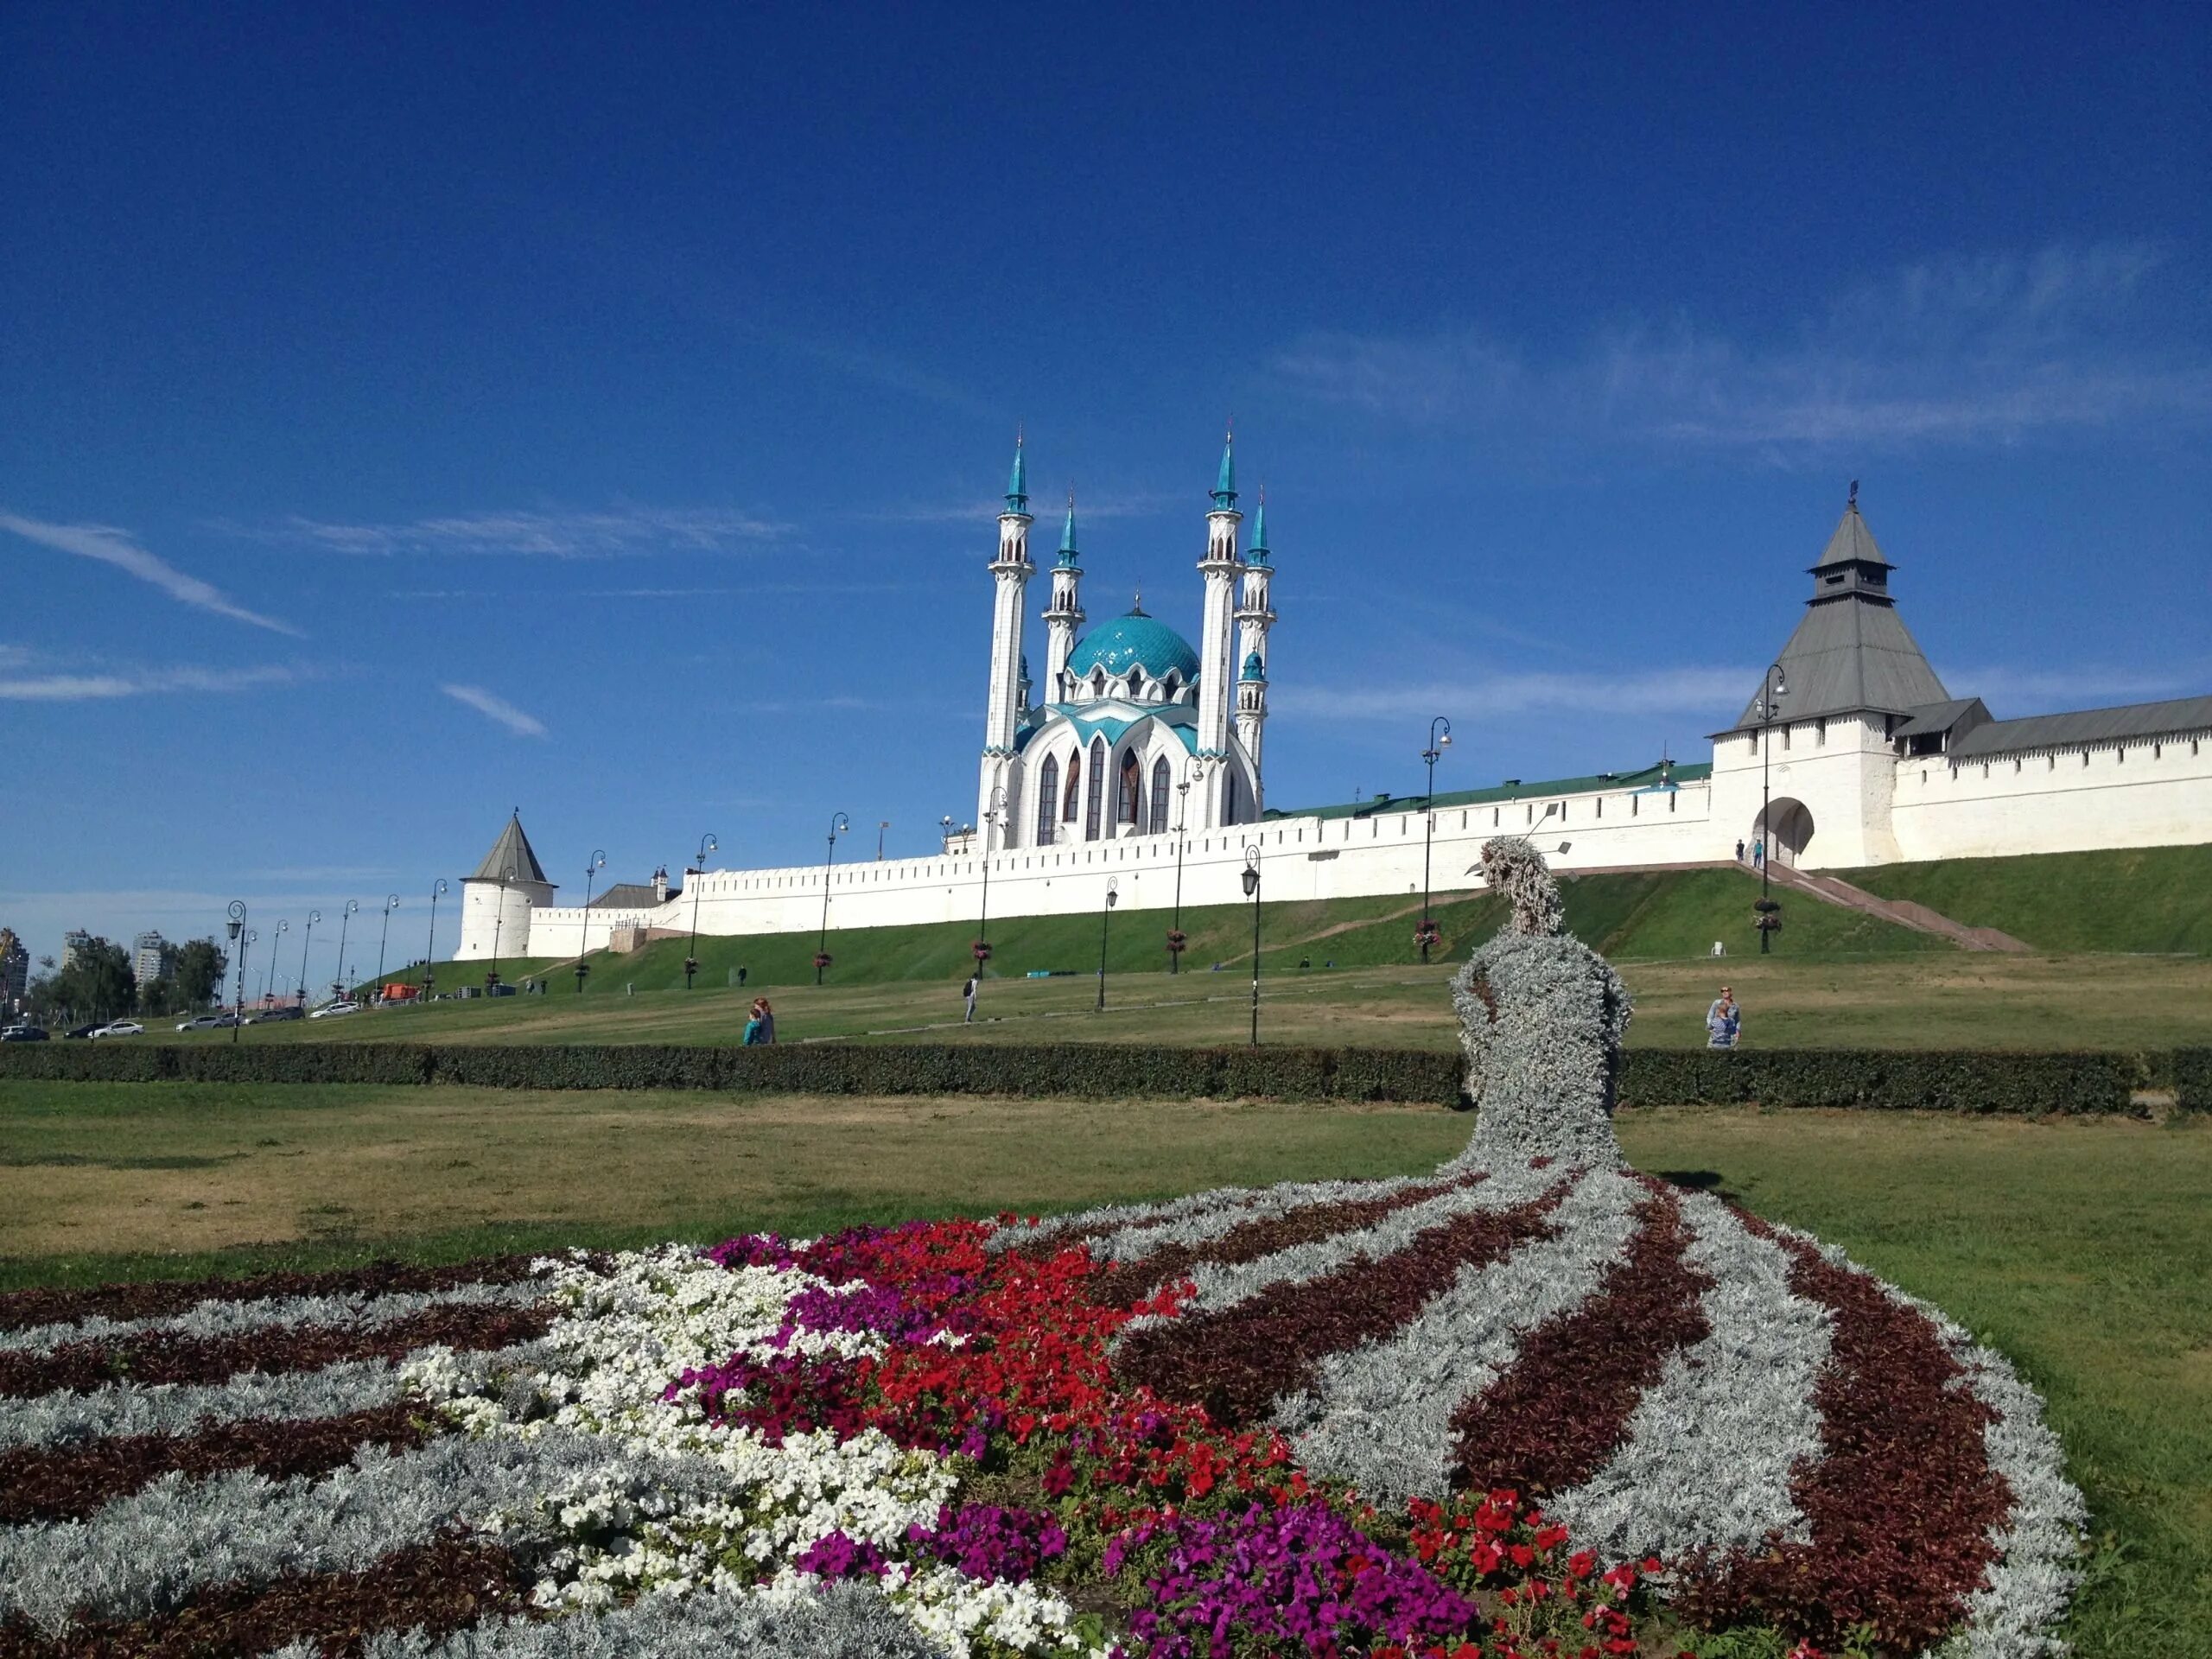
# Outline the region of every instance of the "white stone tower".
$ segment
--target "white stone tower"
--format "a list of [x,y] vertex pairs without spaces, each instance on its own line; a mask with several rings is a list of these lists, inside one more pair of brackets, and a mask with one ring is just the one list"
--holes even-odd
[[1079,583],[1083,572],[1078,562],[1074,493],[1071,487],[1065,522],[1058,553],[1052,572],[1052,592],[1045,616],[1047,630],[1047,667],[1045,680],[1045,702],[1067,702],[1073,693],[1065,668],[1082,624],[1086,619],[1079,601]]
[[[1242,516],[1236,508],[1232,435],[1227,438],[1208,517],[1208,546],[1198,567],[1205,584],[1201,639],[1196,747],[1197,759],[1211,763],[1228,760],[1232,692],[1231,625],[1236,580],[1243,569],[1237,550],[1237,532]],[[1231,769],[1225,765],[1209,764],[1196,828],[1221,828],[1227,820],[1227,783]]]
[[[976,823],[985,826],[995,790],[1003,789],[1009,809],[1019,799],[1018,780],[1014,774],[1016,738],[1022,709],[1024,589],[1034,569],[1026,543],[1030,524],[1024,452],[1020,437],[999,523],[999,547],[989,568],[995,580],[994,615],[988,697]],[[1014,814],[1010,811],[1001,821],[1000,834],[1002,838],[1012,827]]]
[[1270,607],[1271,554],[1268,545],[1265,514],[1265,492],[1262,488],[1250,543],[1246,551],[1241,602],[1235,614],[1239,633],[1238,657],[1242,664],[1236,690],[1235,734],[1251,763],[1254,782],[1253,816],[1255,819],[1265,804],[1262,749],[1266,715],[1268,634],[1277,615]]
[[461,880],[461,944],[454,954],[456,960],[520,957],[530,954],[531,912],[536,906],[550,905],[556,889],[547,878],[520,825],[518,809],[474,874]]

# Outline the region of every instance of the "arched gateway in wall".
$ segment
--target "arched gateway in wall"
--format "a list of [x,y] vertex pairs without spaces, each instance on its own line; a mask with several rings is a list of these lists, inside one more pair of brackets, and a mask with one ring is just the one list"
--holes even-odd
[[1750,841],[1764,841],[1767,856],[1781,865],[1794,867],[1801,861],[1815,832],[1815,822],[1809,809],[1801,801],[1789,798],[1777,798],[1760,814],[1755,815]]

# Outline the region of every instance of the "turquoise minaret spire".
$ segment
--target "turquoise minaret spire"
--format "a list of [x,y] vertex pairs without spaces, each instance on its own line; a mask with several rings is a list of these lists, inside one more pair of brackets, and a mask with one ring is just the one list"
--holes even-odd
[[1217,510],[1233,509],[1236,497],[1233,450],[1233,431],[1225,436],[1224,451],[1217,481],[1211,495]]
[[1263,485],[1254,521],[1254,528],[1243,556],[1249,563],[1266,563],[1269,562],[1270,551],[1268,544],[1265,514],[1266,497]]
[[1077,565],[1078,550],[1076,522],[1074,492],[1070,488],[1062,540],[1059,545],[1058,564],[1062,567],[1072,568]]
[[1022,437],[1018,434],[1016,452],[1012,466],[1006,498],[1008,512],[1018,513],[1027,513],[1028,499],[1026,484],[1026,460]]

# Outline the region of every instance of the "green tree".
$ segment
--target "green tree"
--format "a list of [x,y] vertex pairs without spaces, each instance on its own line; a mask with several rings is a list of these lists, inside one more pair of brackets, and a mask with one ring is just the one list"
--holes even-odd
[[136,984],[129,954],[123,947],[104,938],[93,938],[77,946],[67,963],[50,980],[53,1001],[75,1017],[82,1019],[113,1019],[132,1011],[137,1002]]
[[178,994],[187,1007],[199,1008],[219,999],[228,963],[226,952],[208,938],[188,941],[177,948],[173,978]]

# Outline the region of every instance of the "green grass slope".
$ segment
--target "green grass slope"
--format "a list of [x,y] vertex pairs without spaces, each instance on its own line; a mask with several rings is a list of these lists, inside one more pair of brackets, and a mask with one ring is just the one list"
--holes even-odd
[[[1717,938],[1735,955],[1756,949],[1751,925],[1758,883],[1740,870],[1715,869],[1570,877],[1561,883],[1569,930],[1611,957],[1647,961],[1707,956]],[[1332,963],[1342,969],[1413,962],[1417,896],[1384,896],[1262,906],[1262,963],[1270,972]],[[849,984],[964,977],[976,928],[971,922],[830,931],[830,982]],[[993,918],[991,977],[1017,979],[1033,972],[1095,974],[1101,949],[1101,916],[1090,914]],[[1793,896],[1786,908],[1786,947],[1795,957],[1840,960],[1949,950],[1943,942],[1854,912]],[[742,965],[749,988],[812,982],[817,934],[808,932],[698,938],[699,985],[726,988]],[[690,939],[664,939],[620,957],[593,952],[588,995],[680,989]],[[1185,907],[1185,970],[1250,963],[1252,913],[1248,906]],[[1117,911],[1104,925],[1108,965],[1114,973],[1154,971],[1166,963],[1167,911]],[[1484,894],[1440,896],[1432,908],[1443,933],[1433,960],[1456,962],[1503,923],[1503,906]],[[501,964],[510,983],[537,971],[560,993],[574,995],[569,963],[536,957]],[[484,963],[438,963],[441,988],[480,983]],[[386,977],[419,981],[420,969]]]
[[1882,897],[1913,900],[1968,925],[1997,928],[2041,950],[2058,952],[2146,952],[2212,955],[2212,844],[1930,861],[1837,872],[1847,880]]

